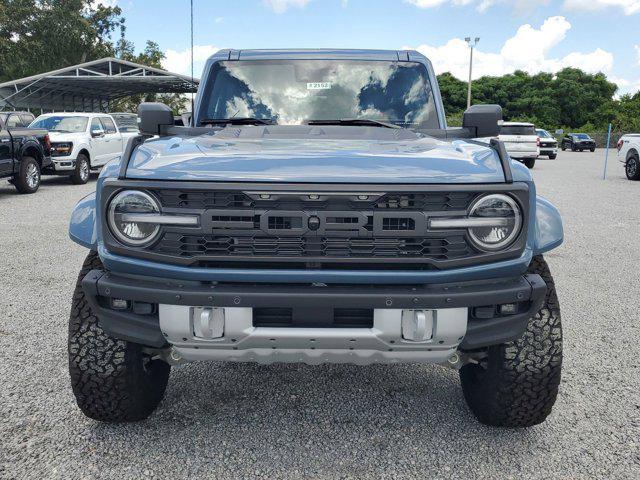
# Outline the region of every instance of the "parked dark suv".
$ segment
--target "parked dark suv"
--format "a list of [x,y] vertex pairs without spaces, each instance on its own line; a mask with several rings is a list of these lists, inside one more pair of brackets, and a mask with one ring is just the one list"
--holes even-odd
[[569,133],[562,139],[561,146],[562,152],[569,148],[573,151],[580,151],[589,150],[594,153],[596,147],[596,143],[588,134],[582,133]]

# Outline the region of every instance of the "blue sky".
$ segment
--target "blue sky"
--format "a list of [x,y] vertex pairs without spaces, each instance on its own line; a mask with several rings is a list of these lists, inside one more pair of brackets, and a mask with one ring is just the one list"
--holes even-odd
[[[476,74],[504,74],[519,68],[532,72],[557,70],[565,66],[576,66],[592,72],[602,71],[619,84],[621,92],[636,92],[640,86],[640,0],[326,0],[194,0],[196,76],[200,73],[204,59],[220,48],[340,47],[397,49],[414,47],[430,57],[437,72],[450,71],[459,77],[465,77],[468,59],[464,36],[481,37],[474,65]],[[107,0],[102,3],[116,3],[123,9],[127,22],[127,35],[140,50],[147,39],[156,40],[167,56],[164,67],[184,74],[189,72],[189,1]]]

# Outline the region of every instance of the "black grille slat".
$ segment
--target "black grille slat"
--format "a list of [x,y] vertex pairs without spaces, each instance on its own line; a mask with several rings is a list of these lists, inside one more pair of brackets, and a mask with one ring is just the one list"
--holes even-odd
[[356,257],[360,258],[371,257],[410,257],[436,259],[458,258],[471,255],[473,252],[462,235],[434,239],[428,238],[385,237],[379,238],[329,237],[295,237],[188,235],[167,233],[154,248],[157,253],[173,254],[177,252],[179,256],[187,258],[209,256],[242,256],[289,257],[293,256],[308,257],[330,257],[343,258]]
[[465,210],[480,192],[454,192],[398,193],[388,193],[378,198],[374,198],[370,200],[354,201],[342,196],[330,197],[323,201],[304,200],[297,196],[286,197],[274,200],[253,199],[243,192],[236,191],[184,190],[163,189],[153,191],[164,207],[173,208],[212,209],[223,208],[247,208],[285,210],[307,210],[311,209],[324,210],[349,210],[353,211],[374,210],[387,210],[400,211],[404,210],[423,211],[448,211]]

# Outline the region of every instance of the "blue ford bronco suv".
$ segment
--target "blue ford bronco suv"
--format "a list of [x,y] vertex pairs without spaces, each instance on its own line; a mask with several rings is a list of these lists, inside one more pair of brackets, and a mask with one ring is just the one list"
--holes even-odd
[[414,51],[328,50],[223,50],[208,59],[188,126],[175,126],[170,108],[154,102],[140,105],[140,136],[131,139],[121,161],[108,164],[100,175],[95,192],[79,202],[71,218],[70,237],[90,250],[78,278],[70,314],[68,350],[72,386],[80,409],[90,418],[111,422],[142,420],[152,414],[164,395],[172,365],[195,361],[338,363],[360,364],[437,363],[458,370],[468,407],[483,424],[524,428],[544,421],[555,402],[561,375],[562,343],[560,311],[552,276],[542,254],[562,244],[563,228],[557,208],[538,196],[528,168],[510,159],[501,141],[473,139],[496,136],[503,112],[495,105],[476,105],[465,111],[462,128],[448,128],[436,77],[429,59]]

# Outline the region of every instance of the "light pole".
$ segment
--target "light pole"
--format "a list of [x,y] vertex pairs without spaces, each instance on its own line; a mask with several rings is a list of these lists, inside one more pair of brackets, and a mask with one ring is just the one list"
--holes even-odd
[[474,48],[476,47],[480,39],[479,37],[475,37],[473,43],[471,37],[466,37],[465,40],[470,48],[469,76],[468,84],[467,105],[468,109],[471,105],[471,90],[472,76],[473,54]]

